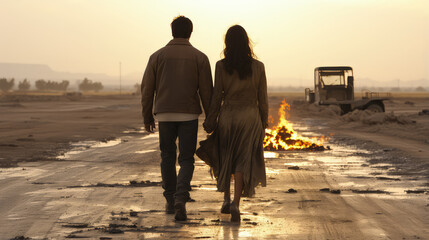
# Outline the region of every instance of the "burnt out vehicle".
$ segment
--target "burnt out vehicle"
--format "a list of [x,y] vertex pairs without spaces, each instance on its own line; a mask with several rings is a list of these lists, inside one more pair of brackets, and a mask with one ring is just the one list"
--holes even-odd
[[354,94],[354,82],[353,69],[348,66],[327,66],[325,67],[317,67],[314,71],[314,90],[307,88],[305,90],[305,100],[309,103],[316,103],[320,105],[338,105],[341,109],[343,114],[357,109],[364,110],[370,110],[376,112],[385,112],[385,107],[383,101],[389,99],[388,97],[382,98],[379,93],[370,92],[366,92],[361,99],[355,99]]

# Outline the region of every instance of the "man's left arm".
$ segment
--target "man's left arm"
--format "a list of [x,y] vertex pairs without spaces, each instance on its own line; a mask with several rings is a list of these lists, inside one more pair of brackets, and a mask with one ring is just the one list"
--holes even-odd
[[148,132],[152,132],[155,127],[155,121],[153,115],[153,104],[155,92],[156,80],[156,71],[153,56],[151,56],[149,60],[144,74],[142,79],[141,88],[141,94],[142,114],[144,122],[145,128]]

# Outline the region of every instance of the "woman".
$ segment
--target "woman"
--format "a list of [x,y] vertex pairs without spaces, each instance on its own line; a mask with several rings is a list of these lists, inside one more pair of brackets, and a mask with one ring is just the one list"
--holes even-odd
[[[219,191],[224,192],[224,202],[221,209],[221,213],[231,213],[231,221],[236,222],[240,221],[239,205],[241,196],[251,196],[255,193],[254,188],[259,184],[266,185],[265,167],[263,153],[263,141],[268,117],[267,86],[264,66],[262,62],[256,60],[247,34],[244,28],[238,25],[234,25],[228,29],[225,39],[224,59],[217,61],[215,73],[215,86],[209,112],[203,126],[208,133],[213,132],[205,141],[200,142],[201,146],[197,151],[197,155],[212,167],[212,171],[217,180],[217,187]],[[234,200],[230,202],[230,184],[232,174],[234,178]]]

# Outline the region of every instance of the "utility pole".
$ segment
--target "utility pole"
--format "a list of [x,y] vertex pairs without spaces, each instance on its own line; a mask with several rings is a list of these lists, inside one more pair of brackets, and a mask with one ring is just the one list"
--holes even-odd
[[119,62],[119,77],[120,87],[119,85],[120,89],[119,87],[120,92],[120,96],[122,92],[122,86],[121,71],[121,62]]

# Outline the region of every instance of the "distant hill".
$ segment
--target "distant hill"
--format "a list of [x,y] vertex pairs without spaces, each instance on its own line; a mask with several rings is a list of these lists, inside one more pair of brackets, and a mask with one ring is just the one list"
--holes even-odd
[[[0,64],[0,78],[4,77],[9,78],[15,78],[17,82],[22,81],[25,77],[31,82],[41,79],[58,81],[65,80],[70,80],[71,86],[75,85],[86,77],[94,81],[100,81],[106,86],[110,86],[114,88],[119,85],[119,80],[117,76],[113,77],[105,74],[87,73],[79,73],[61,72],[51,69],[48,65],[40,64],[1,63]],[[313,79],[289,78],[270,78],[268,81],[270,91],[302,91],[305,87],[313,88]],[[398,80],[384,81],[379,81],[368,78],[356,78],[355,83],[355,88],[363,89],[386,88],[384,89],[396,88],[398,85]],[[405,81],[399,81],[399,87],[402,89],[406,88],[413,89],[420,86],[429,90],[429,79],[419,79],[421,80]],[[143,73],[144,72],[133,72],[122,75],[122,86],[132,86],[136,83],[140,83]]]
[[[31,82],[41,79],[58,81],[63,80],[68,80],[72,83],[82,80],[86,78],[90,79],[94,81],[99,81],[106,85],[117,85],[119,81],[117,77],[109,76],[105,74],[87,73],[79,73],[61,72],[53,70],[47,65],[41,64],[32,64],[10,63],[0,63],[0,77],[11,78],[15,78],[17,82],[27,78]],[[122,75],[122,85],[132,85],[141,80],[141,77],[137,77],[135,73],[128,75]]]

